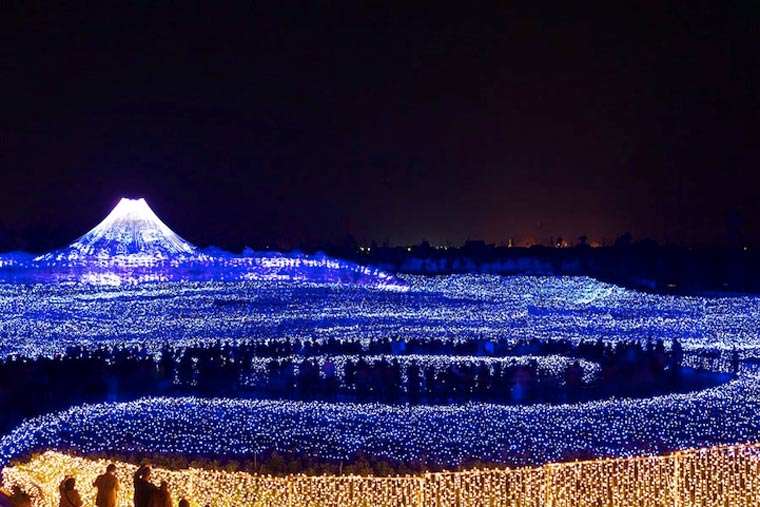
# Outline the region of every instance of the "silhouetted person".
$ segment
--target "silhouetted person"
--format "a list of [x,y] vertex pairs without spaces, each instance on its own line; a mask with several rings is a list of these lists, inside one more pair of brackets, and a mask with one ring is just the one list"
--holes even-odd
[[31,496],[16,486],[12,490],[11,494],[6,494],[6,492],[0,488],[0,506],[5,507],[32,507]]
[[680,343],[677,338],[674,338],[672,343],[671,350],[671,367],[677,370],[681,366],[683,358],[683,349]]
[[115,507],[116,505],[117,492],[119,491],[119,483],[118,479],[115,475],[116,467],[114,464],[109,464],[106,469],[105,473],[98,476],[92,485],[98,489],[95,504],[98,507]]
[[149,507],[172,507],[172,503],[169,491],[168,490],[168,484],[166,481],[162,481],[160,486],[155,492],[152,496],[149,503]]
[[59,487],[60,496],[59,507],[81,507],[83,504],[79,493],[75,488],[75,478],[67,476],[61,483]]
[[150,465],[141,465],[133,476],[134,492],[134,507],[148,507],[152,498],[158,489],[155,485],[150,482],[151,470]]
[[739,353],[734,345],[732,349],[730,362],[731,364],[731,371],[733,374],[737,374],[739,370],[740,362],[740,358]]

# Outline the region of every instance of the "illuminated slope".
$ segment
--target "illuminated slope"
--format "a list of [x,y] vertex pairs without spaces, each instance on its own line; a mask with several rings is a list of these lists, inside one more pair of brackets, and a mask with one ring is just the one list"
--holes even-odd
[[177,281],[237,281],[254,280],[291,281],[322,283],[349,283],[381,288],[406,289],[406,283],[383,271],[324,256],[308,256],[301,254],[260,253],[249,252],[245,255],[237,255],[217,249],[200,250],[180,237],[161,221],[144,200],[123,198],[105,219],[89,232],[67,246],[32,259],[28,254],[20,253],[0,255],[0,283],[85,283],[118,285],[126,283]]

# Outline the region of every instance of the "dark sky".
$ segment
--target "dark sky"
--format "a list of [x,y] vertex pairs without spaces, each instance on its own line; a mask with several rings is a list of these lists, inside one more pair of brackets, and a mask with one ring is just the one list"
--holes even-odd
[[94,11],[0,3],[0,172],[0,243],[39,249],[60,246],[94,226],[122,196],[143,196],[170,227],[192,242],[236,249],[272,243],[288,246],[342,240],[349,233],[361,242],[460,244],[469,237],[503,244],[511,236],[517,244],[560,236],[574,243],[580,234],[609,243],[626,230],[635,237],[688,245],[760,244],[759,40],[760,26],[753,13],[695,0],[671,7],[662,2],[576,8],[441,7],[445,3],[275,2],[264,4],[234,3],[224,7],[189,8],[182,1],[151,8],[143,1]]

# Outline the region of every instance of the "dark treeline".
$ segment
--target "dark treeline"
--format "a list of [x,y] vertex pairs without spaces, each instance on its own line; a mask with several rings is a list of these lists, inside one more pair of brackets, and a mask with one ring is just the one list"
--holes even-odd
[[[26,418],[86,402],[124,401],[146,396],[198,395],[285,399],[429,404],[474,401],[514,404],[523,403],[581,401],[616,396],[636,397],[692,389],[723,380],[714,375],[681,376],[682,350],[676,340],[667,351],[662,340],[611,344],[600,341],[575,344],[562,340],[542,340],[507,342],[476,340],[459,343],[434,340],[379,340],[367,343],[329,340],[325,342],[271,340],[178,349],[165,348],[153,356],[144,348],[85,349],[71,348],[61,357],[32,359],[16,357],[0,362],[0,429],[7,430]],[[585,381],[579,361],[570,361],[559,371],[539,371],[536,360],[509,356],[539,356],[558,355],[597,362],[602,372],[590,382]]]
[[661,293],[694,294],[760,293],[760,248],[737,241],[732,248],[692,248],[677,246],[662,246],[649,239],[636,240],[629,234],[623,234],[609,245],[593,248],[585,237],[565,241],[561,238],[552,238],[543,245],[526,246],[522,244],[513,247],[497,246],[479,241],[469,241],[459,247],[435,248],[426,242],[406,247],[391,247],[373,244],[368,248],[359,248],[355,242],[348,241],[343,245],[322,247],[328,254],[364,264],[376,266],[393,273],[426,274],[484,273],[504,275],[557,275],[588,276],[631,288]]

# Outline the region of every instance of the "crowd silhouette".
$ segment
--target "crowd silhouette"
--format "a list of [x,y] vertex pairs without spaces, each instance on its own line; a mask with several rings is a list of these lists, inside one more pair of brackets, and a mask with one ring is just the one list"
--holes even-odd
[[[173,504],[167,481],[162,481],[158,487],[150,481],[152,469],[150,464],[142,464],[133,475],[134,494],[133,499],[134,507],[172,507]],[[121,486],[116,473],[117,467],[112,463],[107,466],[103,474],[98,475],[92,485],[97,490],[95,502],[96,507],[116,507]],[[59,507],[82,507],[83,501],[80,494],[76,488],[76,479],[67,475],[59,485]],[[12,495],[0,489],[0,506],[5,507],[28,507],[31,503],[31,496],[17,488]],[[189,507],[189,501],[183,497],[179,503],[179,507]]]
[[[396,338],[365,341],[355,340],[271,340],[218,343],[186,348],[165,347],[158,353],[149,353],[145,347],[123,347],[88,350],[72,346],[64,354],[51,358],[10,357],[0,362],[0,429],[9,429],[23,419],[85,402],[126,401],[144,396],[179,395],[218,396],[312,400],[431,404],[473,401],[501,403],[570,402],[617,396],[644,396],[693,388],[688,382],[712,382],[709,378],[692,377],[687,381],[678,375],[683,357],[682,346],[674,339],[667,350],[662,339],[611,343],[600,341],[575,343],[568,340],[500,340],[480,339],[453,341]],[[560,371],[541,371],[536,360],[550,355],[572,358]],[[601,369],[597,377],[586,380],[579,359],[597,363]]]

